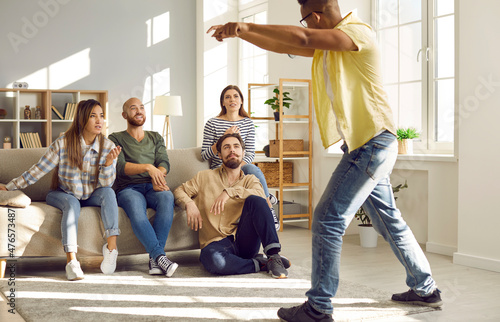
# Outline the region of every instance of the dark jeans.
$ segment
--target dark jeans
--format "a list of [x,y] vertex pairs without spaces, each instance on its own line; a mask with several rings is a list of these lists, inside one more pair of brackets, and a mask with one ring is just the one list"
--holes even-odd
[[258,262],[252,258],[257,255],[262,242],[265,253],[272,248],[276,248],[281,249],[281,247],[267,201],[261,197],[257,196],[250,196],[245,201],[235,237],[229,236],[219,241],[213,242],[202,249],[200,255],[200,261],[207,270],[213,274],[226,275],[254,273],[260,270]]

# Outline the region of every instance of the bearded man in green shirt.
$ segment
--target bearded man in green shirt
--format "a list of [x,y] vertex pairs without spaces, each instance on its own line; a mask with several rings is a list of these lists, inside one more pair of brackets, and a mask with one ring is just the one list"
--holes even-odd
[[[173,220],[174,206],[174,200],[173,195],[168,186],[165,177],[170,170],[170,166],[163,138],[159,133],[151,131],[144,131],[143,126],[146,120],[146,115],[144,106],[138,98],[131,98],[124,103],[122,115],[127,121],[127,130],[113,133],[108,138],[117,145],[122,147],[122,151],[117,160],[117,174],[115,184],[118,206],[123,208],[130,220],[134,232],[149,254],[149,275],[163,275],[171,277],[179,265],[167,259],[164,249]],[[152,225],[147,216],[146,208],[151,208],[156,211],[154,220]]]

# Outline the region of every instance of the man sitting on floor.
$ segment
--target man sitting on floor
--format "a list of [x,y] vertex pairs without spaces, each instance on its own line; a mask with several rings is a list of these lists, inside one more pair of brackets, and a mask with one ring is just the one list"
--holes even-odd
[[[244,142],[238,133],[225,134],[217,141],[216,148],[219,156],[223,162],[221,167],[211,170],[200,171],[194,178],[183,184],[174,191],[175,200],[177,205],[186,210],[187,216],[187,224],[194,230],[199,232],[199,240],[201,249],[200,260],[203,265],[210,273],[223,275],[244,274],[266,270],[275,278],[286,278],[288,274],[287,269],[291,264],[286,258],[279,255],[281,248],[269,207],[266,202],[263,188],[259,180],[253,175],[244,175],[241,169],[242,157],[244,153]],[[258,254],[261,242],[266,255]]]

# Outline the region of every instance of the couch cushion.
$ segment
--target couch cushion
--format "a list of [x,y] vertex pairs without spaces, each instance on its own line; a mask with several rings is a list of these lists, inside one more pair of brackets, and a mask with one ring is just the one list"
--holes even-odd
[[199,171],[209,169],[209,163],[201,159],[201,146],[196,148],[191,148],[167,150],[170,163],[170,171],[166,178],[167,183],[172,192],[179,186],[194,177]]
[[[14,208],[0,207],[0,227],[7,227],[8,223],[15,223],[16,240],[13,255],[17,257],[42,256],[65,256],[61,239],[61,224],[62,214],[60,210],[43,202],[33,202],[30,206],[23,208]],[[78,254],[84,256],[102,256],[102,247],[106,242],[104,235],[104,230],[99,207],[82,207],[78,224]],[[172,226],[165,247],[165,252],[189,249],[199,249],[198,232],[192,231],[187,225],[185,212],[178,207],[175,207]],[[121,233],[117,240],[119,255],[143,254],[146,250],[134,234],[129,220],[123,209],[119,207],[119,226]],[[10,256],[7,238],[0,238],[0,257],[6,257]],[[149,208],[147,212],[149,220],[153,223],[155,212]]]
[[[6,184],[26,171],[39,161],[47,149],[48,148],[34,148],[32,149],[0,149],[0,164],[2,168],[0,172],[0,183]],[[46,194],[49,192],[53,170],[51,172],[43,177],[33,185],[22,190],[33,201],[45,201]]]
[[0,193],[0,205],[3,206],[7,206],[24,208],[30,205],[31,201],[32,200],[21,191],[5,191],[1,190]]

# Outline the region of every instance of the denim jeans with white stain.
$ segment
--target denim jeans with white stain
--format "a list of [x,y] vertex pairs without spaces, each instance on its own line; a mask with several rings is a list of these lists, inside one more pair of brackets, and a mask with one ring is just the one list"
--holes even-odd
[[116,236],[120,234],[118,226],[118,209],[115,192],[112,188],[106,187],[96,188],[88,199],[84,200],[80,200],[72,195],[60,190],[51,191],[47,194],[46,199],[47,204],[62,210],[61,232],[62,234],[62,243],[66,253],[71,252],[76,254],[78,246],[77,243],[78,221],[80,214],[81,207],[85,207],[94,206],[101,207],[101,216],[105,231],[105,237]]
[[[131,225],[135,235],[143,245],[151,258],[155,259],[161,255],[165,255],[164,249],[173,220],[174,206],[174,197],[172,191],[154,191],[152,183],[143,183],[130,185],[117,193],[118,205],[123,208],[130,220]],[[157,211],[152,225],[147,216],[147,208],[151,208]]]
[[406,284],[419,295],[426,295],[432,292],[436,287],[435,283],[431,276],[430,266],[423,252],[410,229],[402,217],[396,206],[389,177],[397,157],[397,141],[395,136],[386,130],[381,134],[373,138],[363,146],[348,153],[345,143],[342,147],[344,154],[339,164],[335,170],[318,204],[315,209],[312,227],[313,236],[312,245],[312,267],[311,288],[306,294],[309,302],[316,310],[328,314],[334,312],[331,300],[337,292],[339,281],[339,272],[342,243],[342,238],[356,211],[362,206],[369,216],[375,229],[390,245],[393,251],[406,270]]

